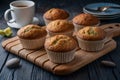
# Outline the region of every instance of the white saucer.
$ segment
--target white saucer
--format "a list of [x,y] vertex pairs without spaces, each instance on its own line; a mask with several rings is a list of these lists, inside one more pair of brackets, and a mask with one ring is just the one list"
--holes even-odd
[[[21,25],[18,24],[14,22],[12,23],[7,22],[8,26],[13,28],[17,28],[17,29],[21,28]],[[34,17],[32,23],[30,24],[39,24],[39,19],[36,17]],[[11,21],[11,20],[10,19],[10,21]]]

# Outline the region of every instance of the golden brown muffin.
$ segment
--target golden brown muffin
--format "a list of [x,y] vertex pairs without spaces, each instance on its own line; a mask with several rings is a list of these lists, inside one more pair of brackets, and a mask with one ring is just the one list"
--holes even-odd
[[84,40],[93,41],[100,40],[104,39],[106,35],[105,36],[105,31],[102,29],[98,27],[94,27],[86,26],[88,27],[83,27],[85,28],[81,29],[77,32],[77,36],[82,39]]
[[100,22],[98,18],[90,14],[87,14],[84,13],[80,14],[74,17],[73,19],[73,23],[85,26],[90,26],[98,24]]
[[29,25],[28,25],[24,27],[21,28],[17,33],[17,34],[20,38],[27,39],[38,39],[38,38],[46,36],[47,33],[45,29],[37,25],[31,24]]
[[56,21],[52,21],[52,22],[48,24],[46,29],[51,32],[58,33],[63,32],[70,31],[74,29],[74,25],[70,22],[66,20],[54,20]]
[[76,48],[77,43],[76,42],[74,39],[65,35],[58,35],[51,37],[46,40],[45,43],[45,48],[48,50],[58,52],[65,52],[70,51]]
[[68,11],[67,13],[65,10],[57,8],[53,8],[49,10],[43,15],[44,17],[45,18],[49,20],[64,19],[65,19],[69,17]]

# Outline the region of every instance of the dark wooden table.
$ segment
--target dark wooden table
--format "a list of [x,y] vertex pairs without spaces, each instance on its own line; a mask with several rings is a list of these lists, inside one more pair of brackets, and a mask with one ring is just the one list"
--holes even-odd
[[[117,48],[108,54],[102,57],[88,65],[84,67],[69,75],[63,76],[58,76],[51,73],[29,62],[25,60],[20,58],[20,64],[23,65],[19,68],[15,69],[8,69],[5,65],[6,61],[12,58],[16,57],[18,57],[6,51],[2,48],[1,43],[0,46],[0,80],[120,80],[120,37],[115,37],[117,38],[114,38],[117,43]],[[86,5],[86,4],[98,2],[113,2],[119,4],[120,4],[120,0],[84,0],[35,0],[36,6],[36,15],[40,20],[40,25],[44,25],[43,19],[42,17],[44,12],[51,8],[56,7],[61,8],[66,10],[70,13],[71,19],[76,15],[80,13],[82,13],[82,7]],[[4,29],[5,27],[6,29],[7,25],[3,17],[4,11],[9,8],[9,3],[13,0],[6,1],[8,0],[2,0],[4,1],[0,1],[0,28]],[[101,60],[107,60],[114,61],[117,65],[115,68],[111,68],[105,67],[100,64]],[[110,23],[114,23],[119,22],[120,24],[120,18],[112,20],[101,21],[102,24]],[[13,32],[13,36],[16,36],[17,29],[12,28]],[[7,38],[0,36],[0,42],[1,42]]]

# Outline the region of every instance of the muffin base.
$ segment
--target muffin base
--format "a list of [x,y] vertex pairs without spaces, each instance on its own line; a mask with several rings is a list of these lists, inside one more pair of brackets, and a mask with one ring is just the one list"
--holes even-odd
[[[82,25],[81,25],[74,23],[72,24],[75,26],[74,31],[77,32],[78,31],[84,27],[87,27]],[[98,24],[94,25],[92,25],[92,27],[99,26],[100,25],[100,21]]]
[[61,35],[66,35],[72,37],[73,35],[74,30],[69,31],[67,32],[68,31],[64,32],[58,33],[51,32],[47,30],[47,32],[50,37],[53,36],[63,34]]
[[55,63],[61,64],[59,63],[67,63],[73,60],[74,58],[74,56],[76,49],[72,50],[73,51],[63,52],[54,52],[46,49],[48,56],[50,60],[51,61]]
[[[45,24],[46,25],[47,25],[51,22],[55,20],[49,20],[44,17],[43,17]],[[68,20],[68,18],[67,18],[63,20]]]
[[39,49],[43,47],[44,46],[45,38],[47,37],[43,37],[38,39],[33,39],[31,40],[19,38],[20,41],[23,47],[23,48],[28,49]]
[[89,41],[81,39],[78,37],[77,38],[79,46],[82,50],[89,51],[98,51],[103,49],[105,41],[106,41],[106,38],[102,40],[96,41]]
[[47,25],[52,21],[54,20],[49,20],[43,17],[43,19],[45,23],[45,25]]

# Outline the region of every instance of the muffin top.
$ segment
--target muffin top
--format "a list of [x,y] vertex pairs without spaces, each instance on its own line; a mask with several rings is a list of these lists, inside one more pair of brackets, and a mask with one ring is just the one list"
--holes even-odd
[[29,25],[28,25],[24,27],[22,27],[22,28],[18,30],[17,35],[19,37],[25,39],[36,39],[47,35],[47,33],[45,29],[37,25],[31,24]]
[[106,34],[104,30],[98,27],[92,27],[89,26],[85,27],[81,29],[77,32],[77,36],[82,39],[84,40],[93,41],[100,40],[104,39],[106,35],[104,34]]
[[45,44],[45,48],[51,51],[60,52],[65,52],[70,51],[76,48],[77,45],[76,41],[72,38],[65,35],[57,35],[52,37],[51,37],[47,39],[46,38]]
[[98,18],[90,14],[87,14],[83,13],[81,14],[80,14],[74,17],[73,19],[73,23],[74,23],[85,26],[90,26],[98,24],[100,22]]
[[46,29],[49,31],[54,32],[56,33],[69,31],[74,29],[74,25],[70,22],[66,20],[54,20],[56,21],[52,21],[52,22],[48,24]]
[[67,13],[65,10],[57,8],[53,8],[49,10],[43,15],[46,19],[51,20],[61,19],[65,19],[69,17],[68,11]]

